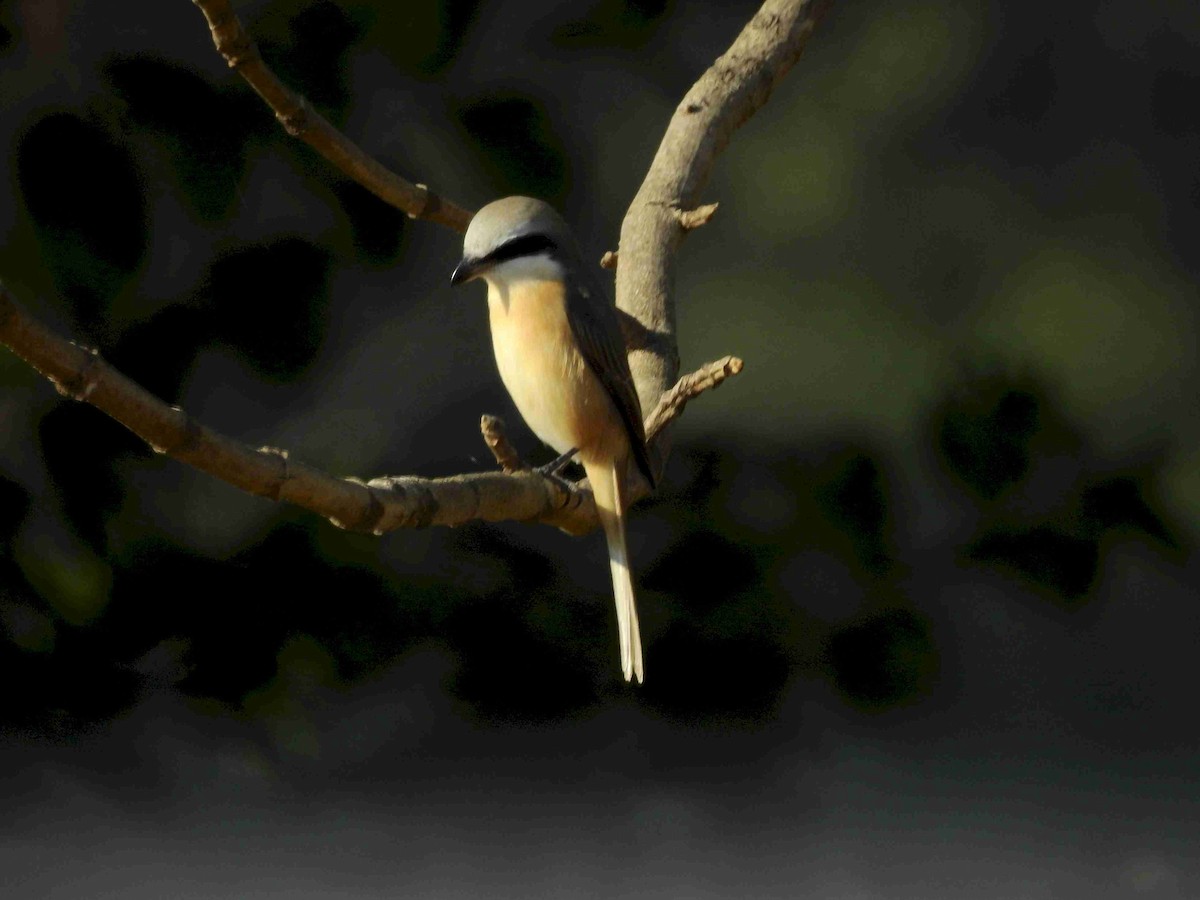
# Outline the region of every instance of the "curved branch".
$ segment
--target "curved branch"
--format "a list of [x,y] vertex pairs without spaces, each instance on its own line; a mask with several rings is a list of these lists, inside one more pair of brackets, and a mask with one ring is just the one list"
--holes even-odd
[[[29,314],[0,282],[0,341],[51,381],[63,395],[98,408],[147,442],[156,452],[166,454],[252,494],[301,506],[325,517],[341,528],[380,534],[396,529],[440,525],[455,526],[471,521],[530,521],[552,525],[575,535],[587,532],[598,524],[590,491],[530,470],[473,473],[437,478],[386,476],[364,482],[354,478],[339,478],[291,459],[286,451],[268,447],[252,448],[200,424],[180,408],[167,405],[101,359],[97,352],[67,341]],[[687,400],[724,379],[713,375],[716,368],[727,368],[728,358],[687,377],[694,382],[664,396],[664,411],[652,414],[663,421],[654,430],[674,418]]]
[[[795,63],[833,0],[767,0],[724,53],[695,83],[677,107],[644,180],[623,219],[619,251],[605,253],[600,265],[616,269],[616,304],[623,313],[622,327],[642,411],[653,409],[661,395],[674,383],[679,371],[674,297],[674,257],[686,233],[709,222],[718,205],[698,202],[716,159],[735,131],[765,103],[772,90]],[[335,165],[382,198],[417,218],[426,218],[464,232],[472,214],[391,173],[308,107],[305,101],[282,84],[266,66],[227,0],[192,0],[207,19],[217,51],[259,92],[288,131],[305,139]],[[659,467],[670,449],[665,433],[657,442],[656,454]]]
[[[631,348],[630,363],[643,409],[650,409],[675,380],[679,367],[673,297],[674,257],[687,231],[706,220],[713,210],[700,207],[700,194],[707,182],[715,159],[738,127],[750,118],[766,101],[774,87],[797,60],[832,0],[767,0],[726,51],[691,88],[676,109],[645,178],[629,208],[621,228],[616,281],[617,306],[639,321],[648,339]],[[611,266],[615,256],[605,258]]]
[[238,72],[273,110],[279,122],[289,134],[306,142],[339,169],[386,202],[414,218],[435,222],[461,233],[465,232],[473,213],[432,192],[424,185],[412,183],[394,173],[370,156],[311,107],[307,100],[284,85],[265,64],[254,42],[245,31],[229,0],[192,0],[205,17],[216,49],[231,68]]
[[[199,424],[179,408],[166,405],[88,350],[65,340],[28,315],[0,283],[0,340],[72,398],[94,405],[148,442],[151,447],[249,492],[308,508],[344,528],[381,533],[399,528],[503,520],[538,521],[578,534],[597,524],[592,496],[584,485],[571,485],[529,470],[467,474],[432,479],[404,476],[371,479],[338,478],[289,459],[286,451],[266,447],[254,449]],[[706,223],[716,206],[699,206],[698,198],[716,157],[734,130],[765,102],[771,89],[798,57],[829,0],[768,0],[727,51],[690,90],[674,115],[648,173],[625,218],[621,233],[616,293],[642,407],[653,410],[646,420],[647,438],[661,459],[665,454],[665,426],[678,417],[689,400],[742,370],[741,360],[731,356],[709,364],[673,384],[678,367],[672,292],[673,258],[686,231]],[[405,213],[464,232],[471,213],[399,177],[371,158],[280,82],[264,64],[227,0],[192,0],[207,18],[218,51],[262,96],[287,130],[310,144],[344,172]],[[494,426],[489,443],[503,466],[513,469],[520,461]],[[608,254],[608,265],[617,264],[616,254]]]

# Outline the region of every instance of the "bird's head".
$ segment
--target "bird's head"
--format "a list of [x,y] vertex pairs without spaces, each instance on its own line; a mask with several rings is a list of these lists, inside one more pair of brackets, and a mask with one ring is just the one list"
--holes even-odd
[[489,203],[477,212],[467,230],[464,240],[463,257],[451,275],[451,284],[462,284],[479,277],[498,280],[522,272],[533,274],[544,270],[546,275],[561,274],[563,257],[577,252],[569,227],[559,214],[545,202],[530,197],[512,196]]

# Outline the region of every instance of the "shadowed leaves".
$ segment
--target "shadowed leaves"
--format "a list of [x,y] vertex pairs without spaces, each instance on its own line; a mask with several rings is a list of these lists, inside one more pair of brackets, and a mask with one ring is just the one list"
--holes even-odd
[[566,155],[560,140],[552,129],[545,110],[528,98],[515,95],[492,95],[466,103],[459,111],[459,119],[473,139],[485,166],[490,172],[500,194],[523,194],[545,198],[551,201],[562,196],[566,186],[567,174]]
[[937,677],[941,665],[926,619],[911,610],[892,608],[872,615],[833,634],[828,642],[827,655],[836,686],[850,702],[861,709],[876,712],[910,701],[928,690]]
[[340,124],[350,101],[347,54],[365,32],[372,13],[369,9],[323,0],[316,1],[284,0],[270,5],[267,12],[249,24],[248,30],[255,38],[265,61],[284,83],[304,96],[335,124]]
[[[541,722],[561,719],[593,706],[600,697],[592,673],[609,647],[608,606],[588,596],[585,603],[571,599],[578,589],[556,577],[556,568],[540,554],[508,540],[503,534],[471,525],[461,535],[456,555],[465,569],[480,568],[480,591],[467,591],[449,600],[448,609],[437,627],[441,636],[459,657],[459,665],[449,684],[453,694],[482,719],[497,722]],[[448,605],[444,593],[440,603]]]
[[666,15],[671,4],[670,0],[599,0],[590,6],[585,15],[570,21],[556,28],[553,37],[554,43],[564,47],[613,46],[633,49],[643,46],[653,33],[655,25]]
[[71,113],[55,113],[38,120],[24,133],[17,151],[17,176],[46,260],[46,268],[53,273],[59,291],[86,325],[98,326],[111,299],[121,290],[141,263],[147,245],[147,222],[140,175],[131,155],[103,129]]
[[1012,569],[1031,581],[1048,589],[1068,604],[1075,604],[1090,590],[1095,578],[1099,561],[1099,547],[1096,538],[1076,536],[1051,526],[1038,526],[1030,529],[1010,531],[1000,528],[990,531],[972,545],[968,551],[969,557],[977,561],[995,563]]
[[0,549],[7,547],[21,524],[31,504],[29,495],[19,484],[0,475]]
[[203,310],[214,319],[214,337],[240,351],[263,375],[282,382],[297,377],[315,357],[327,327],[330,254],[301,238],[284,238],[268,243],[241,247],[215,260],[201,294]]
[[939,426],[938,441],[946,465],[953,474],[982,497],[992,499],[1024,476],[1029,468],[1029,442],[1038,429],[1038,402],[1030,392],[1017,389],[992,389],[945,409]]
[[[44,415],[37,426],[42,458],[57,490],[58,502],[77,534],[99,552],[103,553],[107,545],[107,523],[120,507],[125,488],[114,467],[115,461],[128,455],[149,455],[150,451],[143,442],[120,425],[87,405],[64,400]],[[80,452],[80,435],[86,435],[87,453]]]
[[1088,600],[1102,562],[1105,536],[1111,533],[1140,533],[1168,551],[1178,547],[1162,517],[1145,498],[1145,488],[1154,478],[1150,468],[1118,474],[1103,471],[1082,439],[1036,385],[986,376],[962,388],[935,419],[939,448],[947,470],[984,502],[984,526],[964,550],[967,558],[1013,571],[1067,607],[1080,606]]
[[[275,133],[268,117],[262,114],[261,103],[246,90],[230,86],[217,88],[207,80],[179,66],[157,59],[120,57],[109,61],[103,71],[116,93],[125,101],[129,120],[163,147],[175,169],[178,186],[192,209],[205,222],[215,222],[225,215],[238,189],[245,164],[247,145],[252,138]],[[212,122],[221,121],[221,127],[214,128]]]
[[408,3],[389,10],[387,15],[377,17],[370,28],[369,40],[382,44],[391,59],[395,59],[402,68],[415,75],[432,76],[449,66],[458,51],[482,0],[446,0],[441,3]]
[[1143,496],[1142,487],[1137,476],[1123,475],[1106,478],[1088,486],[1081,496],[1081,514],[1086,528],[1096,531],[1118,530],[1140,532],[1167,547],[1174,548],[1180,546],[1172,536],[1161,516],[1154,511]]
[[885,530],[887,523],[887,504],[879,468],[869,456],[853,455],[840,466],[832,478],[819,492],[820,501],[831,521],[847,535],[852,541],[860,563],[868,571],[875,574],[883,574],[891,564],[885,542]]
[[341,210],[346,216],[353,232],[353,245],[358,256],[374,264],[386,264],[392,262],[399,250],[406,226],[407,218],[400,210],[381,202],[372,194],[357,183],[347,180],[339,180],[332,186]]

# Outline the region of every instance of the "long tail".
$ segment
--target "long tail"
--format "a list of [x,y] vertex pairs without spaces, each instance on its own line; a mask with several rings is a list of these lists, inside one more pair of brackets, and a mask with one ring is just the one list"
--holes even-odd
[[597,467],[589,473],[598,512],[607,540],[617,617],[622,668],[626,681],[630,681],[635,675],[639,683],[644,682],[644,670],[638,618],[634,595],[625,536],[623,484],[620,466]]

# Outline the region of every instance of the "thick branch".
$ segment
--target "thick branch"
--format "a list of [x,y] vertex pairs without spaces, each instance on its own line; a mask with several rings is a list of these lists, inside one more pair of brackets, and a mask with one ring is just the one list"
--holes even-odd
[[[169,406],[101,359],[98,354],[60,337],[24,310],[0,282],[0,341],[51,381],[62,394],[98,408],[147,442],[157,452],[166,454],[252,494],[292,503],[324,516],[342,528],[379,534],[401,528],[464,524],[472,520],[542,522],[576,535],[590,530],[598,523],[590,491],[518,467],[520,462],[494,419],[484,418],[485,436],[490,428],[497,443],[489,442],[503,466],[507,459],[512,471],[464,474],[432,479],[409,476],[385,476],[365,483],[353,478],[339,478],[290,459],[287,451],[266,447],[254,449],[196,422],[180,408]],[[666,395],[647,423],[651,435],[676,416],[688,400],[740,370],[740,361],[729,357],[688,376]]]
[[676,109],[645,178],[624,219],[621,230],[616,281],[617,306],[639,321],[650,339],[631,349],[630,362],[643,409],[650,409],[675,380],[679,368],[673,296],[674,257],[690,224],[698,223],[695,211],[717,155],[727,144],[733,132],[764,104],[773,88],[801,55],[809,37],[832,0],[767,0],[727,50],[692,87]]
[[207,19],[215,47],[230,67],[243,77],[272,109],[278,120],[288,133],[306,142],[342,171],[386,202],[414,218],[432,221],[461,233],[465,232],[473,213],[430,191],[426,186],[410,182],[389,170],[334,127],[301,96],[284,85],[265,64],[254,42],[245,31],[229,0],[192,0]]
[[338,478],[288,458],[287,452],[271,448],[254,449],[199,424],[180,408],[168,406],[88,350],[67,341],[30,316],[0,283],[0,341],[53,382],[60,393],[99,408],[147,442],[157,452],[164,453],[250,493],[292,503],[321,514],[343,528],[381,533],[398,528],[461,524],[473,520],[513,520],[545,522],[573,533],[589,530],[596,520],[590,493],[566,490],[561,484],[532,473],[478,473],[431,479],[404,477],[377,479],[365,484],[355,479]]

